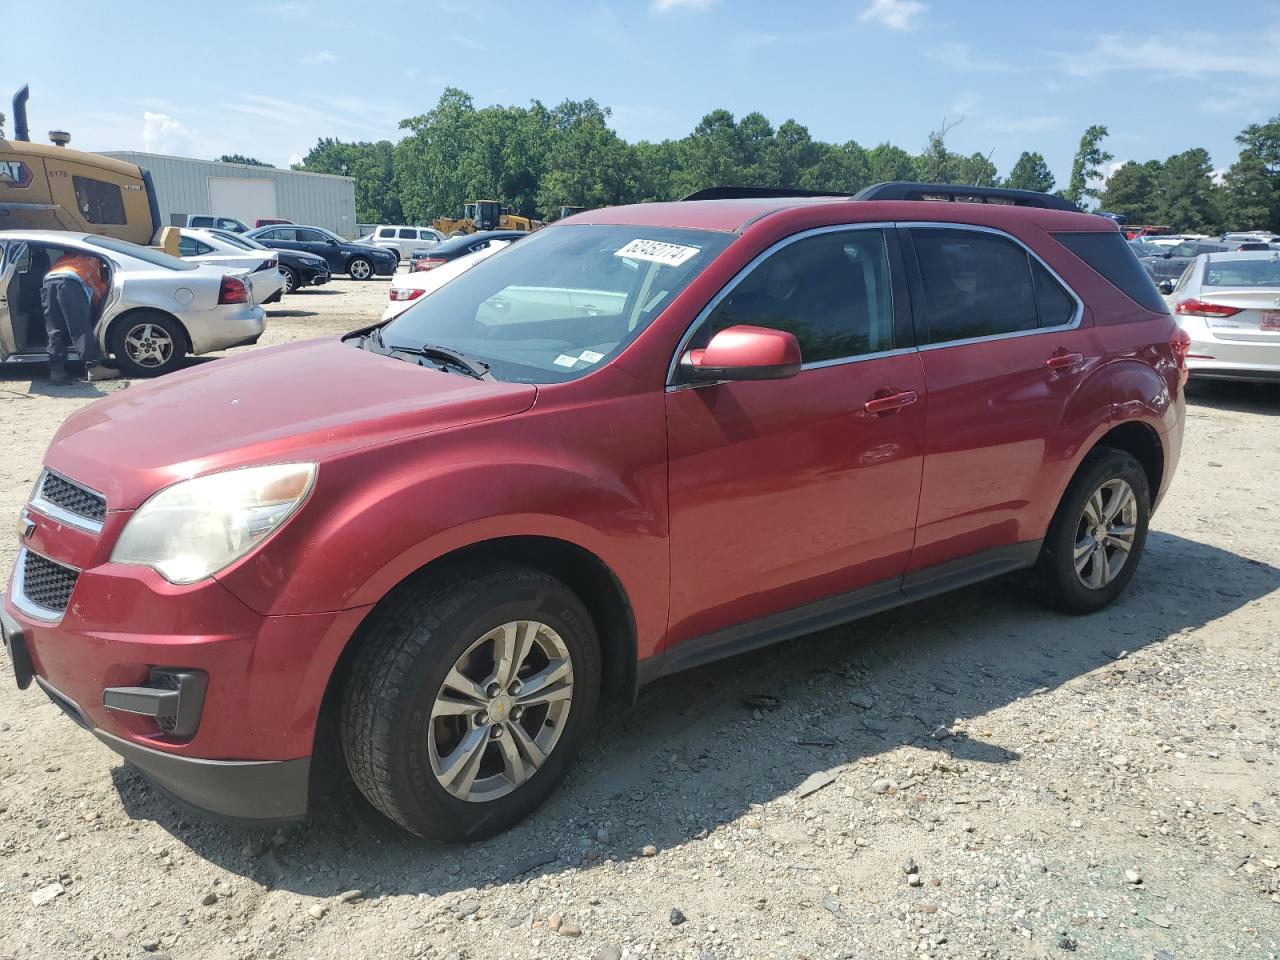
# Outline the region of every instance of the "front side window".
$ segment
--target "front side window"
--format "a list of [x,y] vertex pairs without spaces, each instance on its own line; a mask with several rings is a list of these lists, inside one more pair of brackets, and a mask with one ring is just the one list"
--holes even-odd
[[894,348],[891,276],[885,238],[882,230],[865,229],[818,233],[784,245],[750,270],[714,308],[689,343],[691,348],[705,347],[715,333],[732,326],[751,325],[786,331],[796,335],[804,363],[843,359]]
[[123,224],[127,222],[125,214],[122,193],[119,185],[81,176],[73,176],[73,186],[79,211],[86,221],[93,224]]
[[1034,284],[1027,252],[1013,241],[993,234],[964,230],[919,228],[911,231],[923,289],[929,343],[939,343],[1034,330],[1039,326]]
[[604,364],[644,331],[677,295],[736,239],[735,235],[711,231],[620,225],[573,225],[543,229],[510,245],[426,296],[380,330],[380,341],[387,347],[411,348],[431,345],[451,348],[490,365],[498,380],[552,384],[579,378]]

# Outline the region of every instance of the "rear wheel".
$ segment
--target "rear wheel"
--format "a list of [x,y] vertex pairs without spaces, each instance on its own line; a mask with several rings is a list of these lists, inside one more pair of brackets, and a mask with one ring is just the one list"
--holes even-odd
[[1109,448],[1098,448],[1086,458],[1068,488],[1052,522],[1035,569],[1039,596],[1049,605],[1069,613],[1089,613],[1107,606],[1123,591],[1135,573],[1145,545],[1151,509],[1150,491],[1146,473],[1136,458],[1126,452]]
[[122,374],[132,377],[149,377],[162,375],[179,368],[186,354],[186,333],[174,318],[156,311],[139,311],[114,322],[108,336],[108,348],[115,357]]
[[412,833],[437,841],[467,841],[499,832],[531,813],[556,786],[591,728],[598,700],[601,674],[599,647],[593,624],[580,600],[560,581],[534,570],[518,568],[489,571],[403,592],[375,614],[347,681],[342,712],[342,747],[355,784],[377,809]]
[[348,263],[348,274],[352,279],[361,280],[368,280],[373,276],[374,272],[372,265],[369,260],[362,257],[355,257]]

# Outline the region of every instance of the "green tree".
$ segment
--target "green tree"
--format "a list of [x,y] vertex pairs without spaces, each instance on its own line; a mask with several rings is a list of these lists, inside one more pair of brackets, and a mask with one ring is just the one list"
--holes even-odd
[[1223,205],[1225,220],[1232,229],[1280,229],[1280,114],[1263,124],[1253,124],[1245,128],[1235,139],[1242,149],[1237,160],[1224,176]]
[[546,156],[545,170],[537,194],[537,207],[545,217],[553,217],[562,204],[589,208],[628,202],[636,193],[637,157],[608,125],[610,110],[591,100],[579,102],[565,101],[551,112],[550,142]]
[[1159,160],[1152,160],[1145,163],[1128,162],[1116,169],[1107,181],[1099,200],[1099,207],[1107,211],[1125,215],[1131,224],[1150,224],[1160,222],[1159,195],[1163,174],[1163,166]]
[[4,128],[6,120],[5,114],[0,110],[0,139],[4,138]]
[[388,140],[375,143],[351,143],[323,137],[308,153],[301,164],[295,165],[295,169],[311,172],[351,176],[355,179],[356,218],[360,223],[398,223],[404,220],[395,185],[394,170],[394,148]]
[[945,136],[946,129],[944,124],[944,130],[931,132],[925,149],[916,160],[916,166],[921,180],[925,182],[950,184],[956,182],[958,170],[958,157],[946,149]]
[[1044,192],[1051,192],[1055,184],[1055,179],[1048,166],[1043,155],[1037,152],[1024,151],[1019,156],[1003,185],[1010,188]]
[[435,107],[425,114],[401,120],[400,127],[410,132],[394,148],[395,183],[404,217],[416,222],[422,222],[434,216],[460,217],[468,195],[473,174],[470,145],[477,114],[471,96],[458,88],[449,87],[444,90]]
[[913,157],[901,148],[886,142],[878,145],[867,152],[868,182],[872,184],[903,180],[908,181],[921,180],[922,176]]
[[1194,148],[1170,157],[1164,162],[1158,185],[1156,215],[1160,222],[1173,226],[1175,230],[1213,232],[1220,226],[1222,219],[1217,187],[1212,180],[1212,166],[1208,153],[1202,148]]
[[816,160],[801,174],[797,186],[807,190],[828,190],[838,193],[854,193],[870,183],[867,152],[853,140],[840,145],[816,143]]
[[1107,127],[1100,125],[1092,125],[1083,133],[1074,157],[1070,176],[1067,187],[1061,192],[1061,196],[1078,206],[1082,206],[1087,199],[1096,199],[1100,193],[1093,184],[1101,179],[1101,166],[1115,158],[1100,146],[1102,141],[1108,135]]
[[999,179],[997,169],[988,156],[981,153],[976,152],[967,157],[956,156],[954,177],[956,183],[977,186],[999,186]]
[[225,154],[217,158],[218,162],[231,163],[267,167],[273,167],[273,165],[264,162],[251,157],[238,154]]

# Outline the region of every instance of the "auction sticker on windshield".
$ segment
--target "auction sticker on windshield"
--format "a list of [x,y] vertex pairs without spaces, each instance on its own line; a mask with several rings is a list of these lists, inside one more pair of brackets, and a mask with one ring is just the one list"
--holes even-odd
[[684,263],[699,252],[699,248],[652,240],[634,239],[615,252],[614,256],[658,263],[674,267]]

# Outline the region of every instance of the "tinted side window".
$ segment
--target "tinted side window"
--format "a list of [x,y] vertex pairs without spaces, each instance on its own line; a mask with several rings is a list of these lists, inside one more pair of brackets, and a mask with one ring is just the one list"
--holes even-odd
[[119,185],[81,176],[73,176],[73,185],[78,207],[81,213],[90,224],[122,224],[126,223],[122,194]]
[[1160,313],[1169,312],[1150,275],[1134,255],[1117,231],[1054,233],[1055,238],[1089,266],[1136,303],[1148,310]]
[[418,239],[418,231],[411,229],[400,229],[398,233],[399,239]]
[[394,238],[395,234],[395,228],[383,228],[378,231],[378,237],[383,238]]
[[328,238],[319,232],[314,230],[309,230],[301,229],[296,231],[297,240],[304,242],[325,242]]
[[1068,324],[1074,319],[1077,307],[1076,301],[1041,263],[1032,258],[1031,263],[1038,309],[1040,327],[1053,327]]
[[788,331],[797,337],[805,363],[845,358],[894,348],[891,276],[884,232],[867,229],[816,234],[783,246],[746,275],[714,309],[691,342],[693,348],[704,347],[714,333],[731,326],[746,324]]
[[187,237],[181,237],[178,246],[180,256],[185,257],[193,256],[197,254],[197,243],[193,238]]
[[1038,316],[1029,257],[1024,249],[1008,239],[991,234],[962,230],[921,228],[910,230],[922,281],[929,342],[938,343],[1031,330],[1038,326]]

